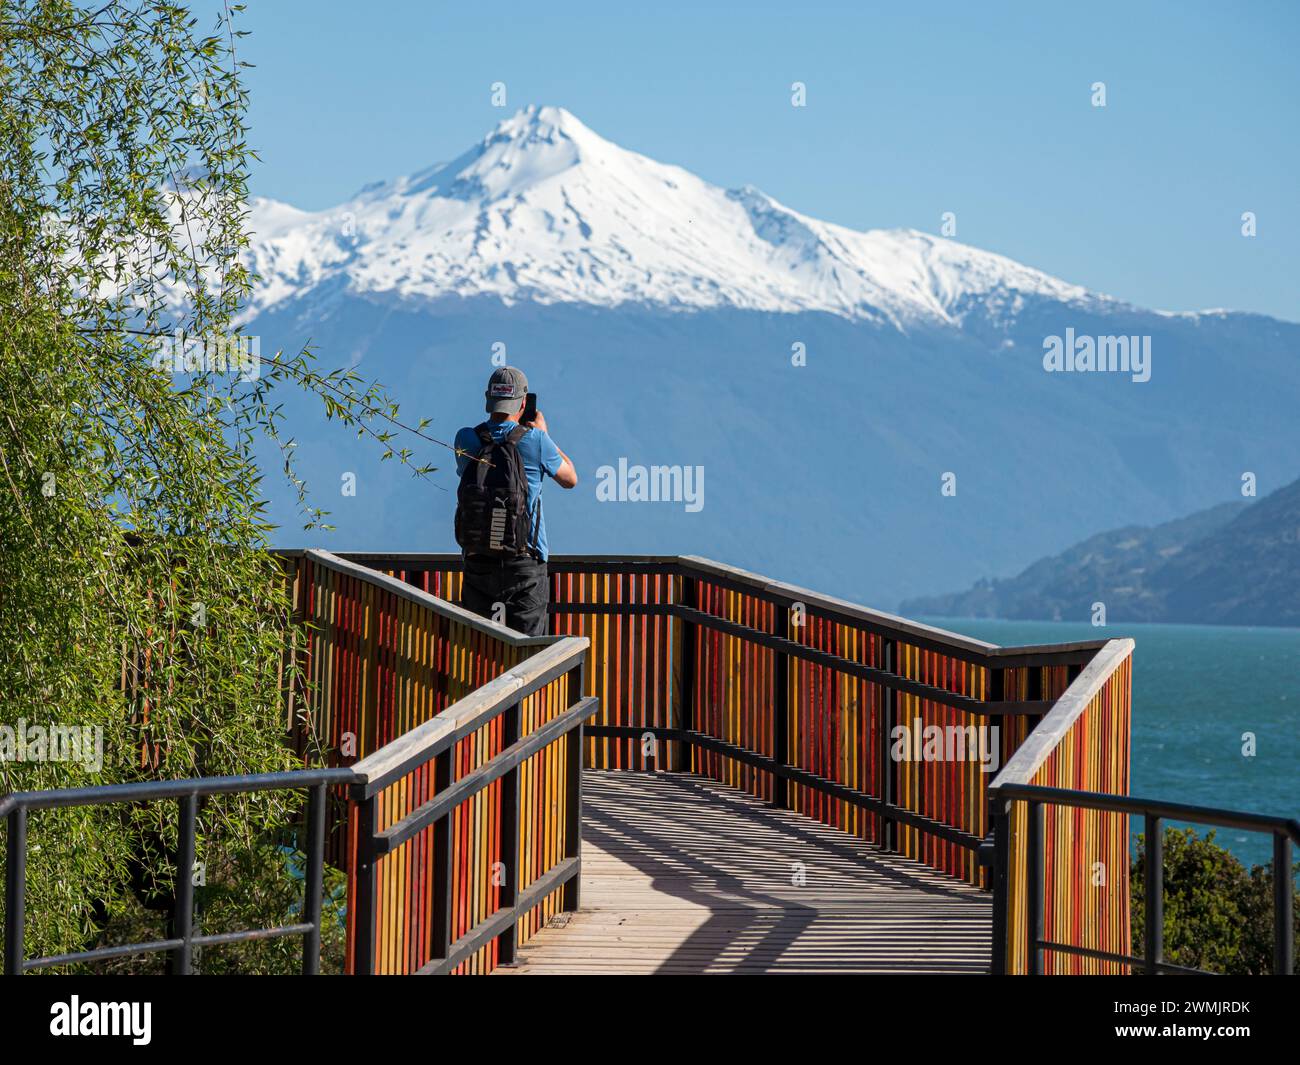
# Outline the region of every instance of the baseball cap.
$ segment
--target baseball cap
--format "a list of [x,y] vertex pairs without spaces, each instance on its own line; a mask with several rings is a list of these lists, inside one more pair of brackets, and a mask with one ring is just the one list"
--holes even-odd
[[526,396],[528,389],[527,379],[523,371],[515,367],[507,366],[496,369],[490,377],[485,395],[487,412],[492,413],[502,412],[515,413]]

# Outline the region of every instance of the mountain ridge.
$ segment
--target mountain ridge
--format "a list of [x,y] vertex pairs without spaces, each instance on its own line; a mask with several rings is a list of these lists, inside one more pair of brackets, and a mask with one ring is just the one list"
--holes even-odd
[[[556,438],[578,465],[583,485],[547,504],[548,530],[558,552],[699,554],[886,609],[917,595],[966,585],[981,573],[1007,572],[1095,529],[1162,522],[1220,501],[1247,469],[1273,485],[1300,469],[1294,410],[1300,402],[1300,326],[1257,315],[1152,312],[1057,280],[1001,257],[916,231],[851,231],[792,210],[752,188],[728,190],[610,144],[565,113],[532,108],[508,119],[469,150],[404,178],[372,184],[349,204],[316,213],[264,200],[255,209],[253,269],[263,276],[243,325],[268,350],[296,350],[311,340],[324,364],[356,366],[444,439],[481,417],[483,383],[499,358],[525,368]],[[338,536],[305,537],[295,530],[294,494],[271,492],[278,542],[377,550],[453,550],[454,479],[443,472],[421,487],[289,396],[301,473],[324,487]],[[707,465],[705,509],[602,504],[591,489],[596,469],[628,463]],[[1150,336],[1152,375],[1141,384],[1120,373],[1045,373],[1044,338],[1075,333]],[[825,427],[853,434],[839,462],[818,462]],[[342,470],[357,474],[358,496],[329,502]],[[956,495],[940,491],[947,473],[956,475]]]
[[1089,617],[1095,603],[1105,604],[1108,622],[1163,622],[1238,625],[1300,626],[1300,483],[1299,479],[1255,502],[1232,501],[1154,527],[1128,526],[1094,535],[1055,555],[1039,559],[1012,578],[979,581],[969,591],[904,600],[901,611],[925,616],[1002,618],[1012,620],[1081,620]]
[[614,305],[638,303],[677,310],[729,308],[778,312],[822,311],[854,319],[887,321],[901,329],[921,322],[958,327],[974,300],[1014,313],[1025,297],[1070,301],[1096,309],[1128,305],[991,252],[912,229],[855,230],[799,213],[750,185],[724,190],[685,170],[621,148],[596,134],[563,108],[530,107],[503,121],[478,144],[452,159],[390,181],[371,182],[344,204],[312,213],[266,197],[252,200],[253,267],[265,280],[251,311],[258,314],[289,294],[345,271],[357,293],[387,291],[418,299],[495,295],[503,299]]

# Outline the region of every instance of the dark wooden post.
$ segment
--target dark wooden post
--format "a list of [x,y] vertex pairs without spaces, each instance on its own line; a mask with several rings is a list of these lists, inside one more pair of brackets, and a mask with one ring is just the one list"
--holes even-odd
[[[433,824],[432,852],[433,858],[432,885],[431,960],[441,960],[449,957],[451,940],[452,888],[453,865],[452,858],[452,825],[455,809],[451,809]],[[453,782],[454,745],[434,758],[434,796],[444,794]]]
[[[988,825],[994,841],[993,863],[990,872],[993,908],[992,919],[992,958],[990,972],[995,975],[1006,974],[1009,940],[1009,921],[1010,889],[1009,880],[1012,805],[994,794],[988,804]],[[1005,698],[1005,670],[988,665],[989,681],[984,702],[1002,702]],[[982,719],[987,724],[989,718]]]
[[1008,950],[1009,900],[1009,857],[1011,805],[996,795],[990,803],[990,819],[994,845],[993,864],[990,872],[992,884],[992,939],[990,972],[994,975],[1005,975]]
[[[697,625],[693,619],[681,617],[681,656],[677,690],[678,728],[685,732],[695,731],[695,678]],[[689,609],[698,609],[698,583],[697,579],[678,574],[680,604]],[[689,773],[692,769],[692,744],[682,741],[679,748],[676,771]]]
[[[499,911],[513,910],[517,899],[518,881],[518,856],[520,801],[518,766],[514,766],[502,778],[501,805],[500,860],[502,864],[502,882],[500,886]],[[498,965],[512,966],[517,955],[517,919],[501,932],[498,941]],[[507,750],[520,739],[520,704],[515,704],[504,711],[502,750]]]
[[[561,895],[561,909],[569,913],[579,910],[581,893],[582,793],[582,774],[584,753],[583,726],[580,722],[566,737],[566,781],[565,858],[578,859],[577,871],[564,885]],[[576,705],[584,696],[585,658],[569,672],[569,706]]]
[[[779,649],[774,652],[773,731],[773,757],[778,766],[783,767],[789,764],[788,747],[789,725],[789,657],[785,651]],[[792,639],[790,606],[774,606],[773,634],[785,640]],[[789,783],[784,777],[773,775],[773,808],[787,809],[789,805]]]
[[[879,734],[877,738],[877,772],[879,799],[883,804],[892,805],[896,804],[895,766],[892,754],[892,731],[895,725],[896,693],[892,688],[881,685],[879,695]],[[893,851],[897,845],[896,825],[885,813],[879,817],[878,844],[883,851]],[[894,674],[897,651],[896,641],[881,637],[881,652],[880,669]]]

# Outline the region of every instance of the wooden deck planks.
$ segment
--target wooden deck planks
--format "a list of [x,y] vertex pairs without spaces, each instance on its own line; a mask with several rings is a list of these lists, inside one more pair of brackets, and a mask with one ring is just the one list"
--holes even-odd
[[947,972],[983,973],[988,969],[991,927],[988,894],[904,857],[884,854],[860,840],[797,813],[775,810],[749,795],[696,776],[590,770],[584,774],[584,836],[581,910],[541,930],[521,953],[512,974]]

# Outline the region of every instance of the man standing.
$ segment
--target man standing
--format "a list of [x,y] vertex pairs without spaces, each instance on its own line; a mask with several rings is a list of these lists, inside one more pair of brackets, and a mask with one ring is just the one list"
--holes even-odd
[[546,634],[549,591],[547,572],[548,549],[541,499],[542,480],[547,474],[566,490],[577,486],[575,466],[550,438],[544,416],[538,410],[522,425],[528,394],[528,382],[522,370],[509,366],[496,369],[489,379],[485,402],[489,420],[475,427],[463,427],[455,437],[459,483],[455,536],[463,551],[465,566],[463,606],[482,616],[494,618],[527,635]]

